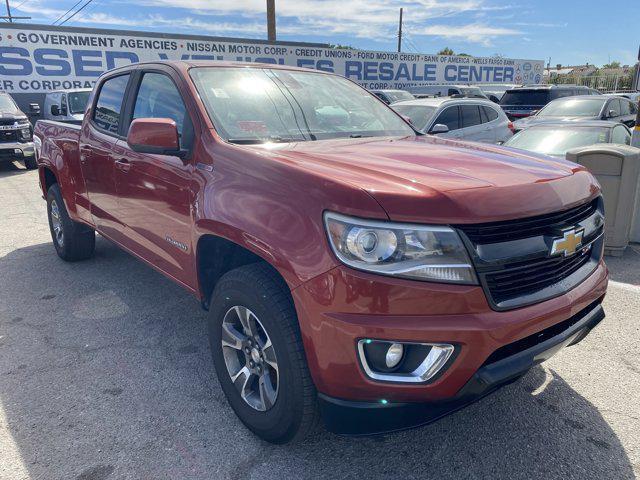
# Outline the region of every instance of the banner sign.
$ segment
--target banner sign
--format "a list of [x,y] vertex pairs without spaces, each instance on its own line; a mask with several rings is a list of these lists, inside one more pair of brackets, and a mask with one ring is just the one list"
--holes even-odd
[[446,83],[457,84],[480,83],[495,83],[536,84],[542,81],[543,61],[465,56],[448,56],[327,48],[318,47],[312,44],[274,44],[246,41],[225,41],[218,38],[196,37],[181,35],[156,35],[145,32],[123,32],[106,30],[39,28],[20,26],[20,28],[0,28],[0,90],[12,93],[41,93],[54,90],[93,87],[97,77],[106,70],[136,62],[162,60],[205,60],[257,62],[303,67],[338,73],[370,89],[405,89],[422,85]]

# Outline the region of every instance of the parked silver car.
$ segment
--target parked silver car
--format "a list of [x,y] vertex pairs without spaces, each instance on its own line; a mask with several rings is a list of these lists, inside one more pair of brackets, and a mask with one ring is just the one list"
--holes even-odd
[[438,97],[440,98],[428,98],[399,102],[391,105],[397,112],[410,120],[416,129],[424,133],[440,135],[444,137],[469,140],[490,143],[504,142],[513,135],[511,123],[499,106],[489,100],[465,98]]
[[565,97],[552,101],[534,115],[514,122],[515,131],[519,131],[534,125],[551,122],[569,122],[587,120],[606,120],[624,124],[630,127],[634,127],[637,110],[637,105],[626,98],[612,95],[579,95],[581,96]]
[[525,150],[557,157],[565,157],[566,152],[573,148],[600,143],[630,144],[631,132],[626,125],[607,121],[590,121],[544,123],[536,125],[521,131],[505,142],[504,146]]

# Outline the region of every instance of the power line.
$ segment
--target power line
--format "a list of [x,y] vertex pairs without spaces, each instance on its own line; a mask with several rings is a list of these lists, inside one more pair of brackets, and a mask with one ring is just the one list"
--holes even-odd
[[81,3],[82,3],[83,0],[78,0],[74,5],[56,19],[52,24],[53,25],[54,25],[72,11],[75,7]]
[[61,26],[62,25],[71,19],[80,12],[94,0],[87,0],[87,2],[85,3],[79,8],[71,15],[57,25]]

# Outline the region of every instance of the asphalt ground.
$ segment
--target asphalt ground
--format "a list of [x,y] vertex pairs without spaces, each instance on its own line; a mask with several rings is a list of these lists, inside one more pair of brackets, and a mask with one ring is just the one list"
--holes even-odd
[[605,303],[607,317],[582,344],[566,349],[515,383],[453,415],[420,429],[370,438],[340,438],[321,429],[308,442],[292,446],[273,446],[260,441],[244,428],[226,402],[213,371],[204,323],[205,315],[197,301],[179,287],[99,236],[93,260],[71,264],[59,260],[51,244],[44,203],[38,191],[37,174],[12,163],[0,165],[0,479],[92,480],[113,479],[280,479],[329,478],[459,479],[474,478],[533,479],[610,479],[637,478],[640,466],[640,247],[629,248],[622,259],[609,259],[612,281]]

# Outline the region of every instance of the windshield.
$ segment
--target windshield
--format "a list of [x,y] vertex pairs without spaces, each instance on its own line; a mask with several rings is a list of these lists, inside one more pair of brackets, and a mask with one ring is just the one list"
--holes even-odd
[[536,115],[541,116],[575,116],[594,117],[598,116],[606,99],[604,100],[596,98],[577,98],[567,97],[569,98],[556,100],[551,102]]
[[415,98],[411,93],[404,91],[387,91],[386,94],[388,96],[392,103],[405,100],[412,100]]
[[191,76],[219,135],[232,143],[255,143],[301,141],[340,138],[351,138],[375,136],[405,136],[416,134],[402,119],[370,93],[342,77],[321,73],[240,67],[201,67],[190,70]]
[[505,93],[500,102],[501,105],[532,106],[542,106],[548,103],[549,97],[549,91],[545,90],[512,90]]
[[0,95],[0,112],[13,113],[18,112],[18,108],[12,98],[8,95]]
[[424,131],[431,120],[437,108],[433,106],[404,104],[394,105],[393,108],[400,114],[409,118],[413,126],[420,131]]
[[68,94],[68,99],[69,111],[71,114],[84,113],[91,91],[86,91],[84,92],[73,92]]
[[466,96],[485,97],[485,95],[482,90],[478,87],[460,87],[459,89],[462,94]]
[[512,147],[544,154],[556,156],[564,156],[567,151],[573,148],[600,143],[608,143],[608,129],[600,127],[577,128],[564,127],[549,127],[541,128],[535,127],[523,130],[509,139],[504,145]]

